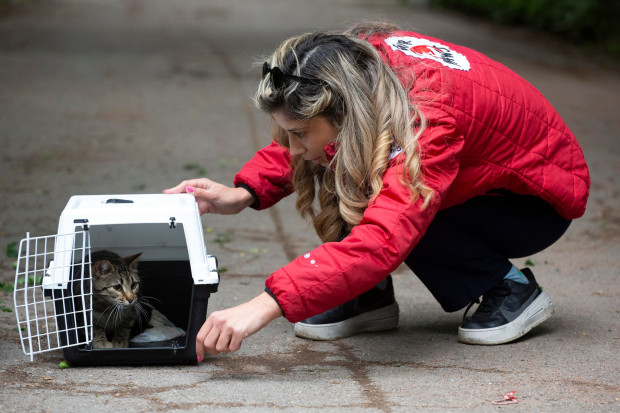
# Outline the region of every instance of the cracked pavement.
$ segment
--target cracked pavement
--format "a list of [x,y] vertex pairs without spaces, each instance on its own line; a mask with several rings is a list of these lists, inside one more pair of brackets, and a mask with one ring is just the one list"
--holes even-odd
[[[36,236],[56,233],[58,218],[70,196],[78,194],[156,193],[198,173],[229,185],[236,170],[270,139],[267,118],[253,108],[251,98],[260,69],[252,65],[288,36],[305,30],[340,28],[362,19],[386,19],[452,42],[470,46],[506,64],[538,87],[558,110],[581,142],[592,173],[592,193],[586,215],[573,224],[562,240],[542,253],[515,262],[522,266],[529,259],[539,281],[550,294],[557,311],[551,319],[514,344],[491,347],[469,346],[456,342],[462,312],[446,314],[408,269],[401,267],[393,274],[401,315],[399,329],[384,333],[362,334],[336,342],[314,342],[294,338],[291,324],[281,318],[247,340],[240,352],[209,358],[199,366],[95,367],[60,369],[61,350],[36,355],[32,363],[20,348],[10,292],[0,290],[0,354],[0,411],[54,412],[113,411],[159,412],[314,411],[329,412],[498,411],[490,402],[515,389],[519,404],[502,408],[524,411],[620,411],[619,311],[620,183],[619,143],[620,73],[604,57],[587,55],[562,42],[519,29],[499,27],[457,15],[436,13],[417,2],[354,0],[163,1],[56,0],[30,3],[0,17],[0,208],[0,282],[14,282],[13,259],[4,254],[5,246],[30,234]],[[309,226],[296,215],[292,197],[265,212],[247,211],[238,216],[203,216],[207,249],[225,269],[218,292],[209,299],[209,311],[242,303],[262,291],[265,276],[319,243]]]

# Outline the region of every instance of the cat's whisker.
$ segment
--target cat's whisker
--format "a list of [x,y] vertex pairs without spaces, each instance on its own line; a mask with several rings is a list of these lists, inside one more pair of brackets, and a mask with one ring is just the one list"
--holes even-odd
[[[104,331],[107,327],[109,322],[110,322],[110,318],[113,316],[114,312],[115,311],[110,311],[106,320],[103,326]],[[101,314],[103,315],[106,313]]]
[[112,322],[112,324],[115,328],[118,323],[117,324],[118,314],[118,307],[114,305],[113,310],[111,313]]
[[142,316],[139,316],[138,319],[140,323],[140,327],[142,325],[142,321],[143,319],[146,320],[150,318],[150,315],[146,309],[138,302],[136,305],[137,312]]
[[140,307],[138,310],[138,315],[137,320],[140,331],[142,331],[143,321],[144,320],[145,322],[148,318],[148,314]]
[[150,301],[152,300],[157,302],[160,303],[162,302],[159,298],[151,296],[142,296],[138,299],[143,303],[147,303],[150,304],[149,300]]
[[143,308],[143,307],[139,301],[136,301],[133,305],[134,310],[137,315],[143,314],[144,309]]
[[116,306],[112,306],[111,308],[110,306],[110,310],[108,318],[110,320],[115,324],[114,321],[115,317],[116,319],[117,310]]
[[[109,306],[102,312],[100,314],[98,318],[98,321],[102,320],[103,316],[105,316],[106,313],[110,312],[109,316],[108,314],[108,320],[112,313],[112,311],[115,309],[111,306]],[[107,325],[107,320],[105,324]]]
[[117,306],[116,315],[115,321],[116,319],[115,327],[117,327],[120,323],[122,319],[123,313],[123,307],[121,306]]

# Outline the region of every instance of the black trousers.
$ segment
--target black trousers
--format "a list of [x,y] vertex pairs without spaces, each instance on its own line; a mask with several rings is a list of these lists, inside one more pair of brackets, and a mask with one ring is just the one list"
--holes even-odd
[[502,280],[511,268],[510,258],[524,257],[541,251],[560,239],[572,221],[561,217],[553,208],[539,197],[516,194],[501,190],[491,194],[474,198],[462,204],[438,212],[426,233],[407,258],[405,262],[420,279],[447,312],[457,311],[476,299]]

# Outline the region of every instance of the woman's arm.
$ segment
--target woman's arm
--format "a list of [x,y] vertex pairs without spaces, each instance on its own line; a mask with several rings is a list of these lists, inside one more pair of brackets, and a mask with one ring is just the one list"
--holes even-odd
[[186,193],[190,193],[194,195],[201,214],[209,213],[228,214],[234,214],[238,213],[255,202],[254,198],[250,192],[242,187],[236,188],[232,188],[218,183],[205,178],[186,180],[174,187],[163,191],[165,194]]
[[235,187],[244,187],[251,191],[254,197],[256,202],[251,205],[254,208],[260,210],[268,208],[293,192],[293,188],[291,183],[293,172],[291,165],[291,157],[287,148],[278,144],[274,141],[272,144],[258,151],[241,169],[235,176],[234,182]]
[[205,352],[214,355],[224,352],[230,352],[239,350],[244,339],[257,332],[272,321],[282,315],[279,305],[266,291],[250,301],[229,309],[214,312],[209,316],[197,335],[196,342],[196,352],[199,363],[202,359]]

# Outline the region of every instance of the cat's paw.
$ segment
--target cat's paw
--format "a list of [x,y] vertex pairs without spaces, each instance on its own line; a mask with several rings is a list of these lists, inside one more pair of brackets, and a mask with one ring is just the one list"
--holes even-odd
[[104,331],[97,331],[96,330],[95,335],[93,342],[93,347],[96,348],[112,348],[112,343],[108,341],[106,335]]
[[114,347],[113,343],[106,340],[95,340],[93,344],[93,347],[96,348],[112,348]]
[[122,340],[115,340],[111,343],[113,348],[125,348],[129,347],[129,340],[125,339],[125,340],[120,339]]

